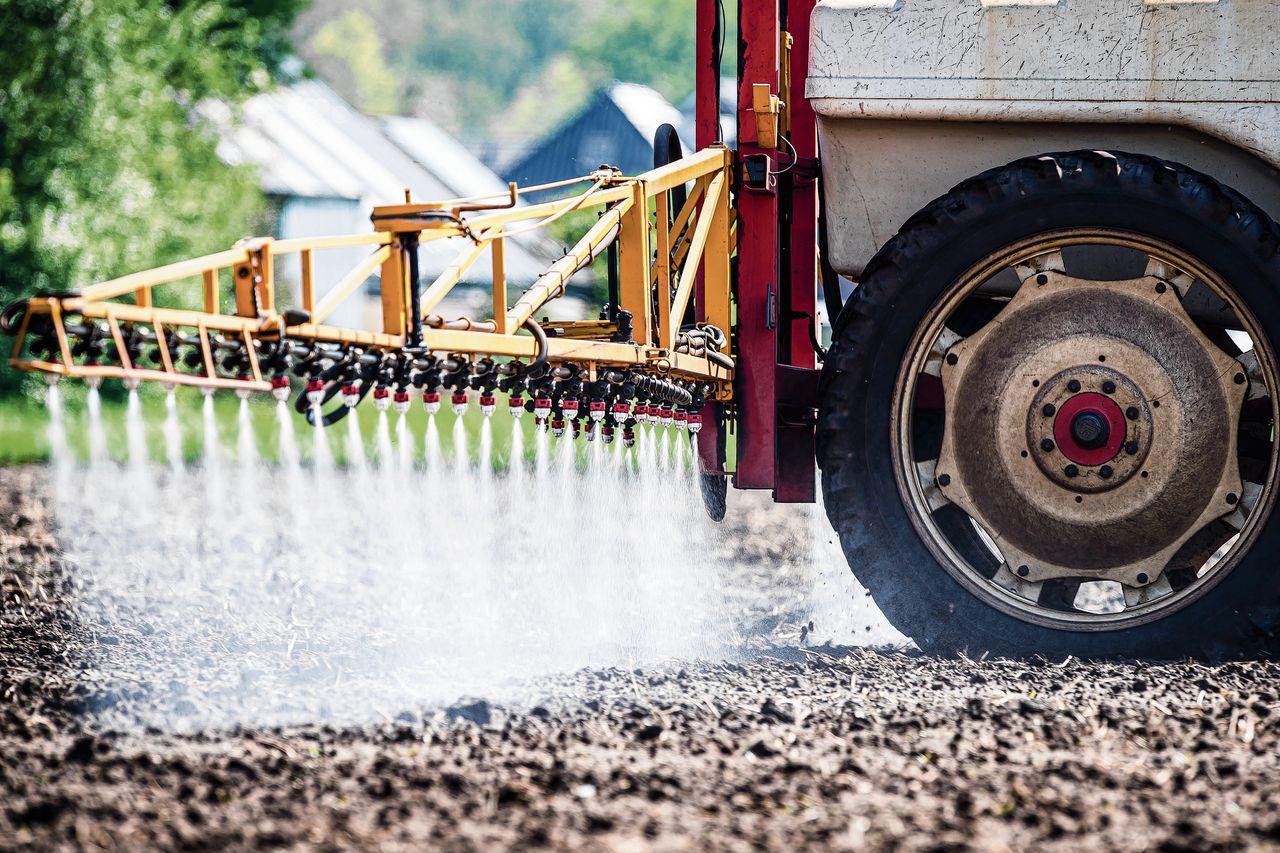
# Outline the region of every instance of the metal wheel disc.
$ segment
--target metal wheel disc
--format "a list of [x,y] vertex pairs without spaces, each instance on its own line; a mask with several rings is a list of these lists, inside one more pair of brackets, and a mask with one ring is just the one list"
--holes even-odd
[[[1114,232],[1071,230],[1029,240],[975,266],[925,320],[901,375],[895,410],[895,444],[901,486],[918,529],[949,572],[999,608],[1031,621],[1088,630],[1110,630],[1157,617],[1193,600],[1228,573],[1270,506],[1269,489],[1243,478],[1237,437],[1247,401],[1269,402],[1275,359],[1244,305],[1218,276],[1175,248],[1145,237]],[[1189,296],[1225,307],[1226,324],[1207,329],[1184,306]],[[975,300],[995,315],[975,328],[955,329]],[[940,447],[928,440],[924,424],[942,419]],[[986,548],[965,547],[964,526],[969,525]],[[1237,339],[1248,342],[1234,356],[1223,349]],[[921,402],[935,395],[940,380],[942,407]],[[1087,248],[1094,262],[1080,262]]]

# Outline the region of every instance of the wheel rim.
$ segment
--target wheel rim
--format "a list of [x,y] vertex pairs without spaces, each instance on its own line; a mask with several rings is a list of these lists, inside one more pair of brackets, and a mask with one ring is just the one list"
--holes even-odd
[[[914,525],[943,567],[973,593],[999,609],[1028,622],[1080,631],[1119,630],[1168,615],[1196,600],[1228,575],[1247,551],[1271,510],[1276,459],[1270,442],[1242,441],[1275,422],[1276,358],[1247,306],[1216,272],[1178,248],[1144,235],[1103,228],[1062,230],[1039,235],[986,257],[960,278],[920,324],[898,378],[893,407],[895,474]],[[1229,309],[1230,323],[1212,328],[1191,318],[1182,300]]]

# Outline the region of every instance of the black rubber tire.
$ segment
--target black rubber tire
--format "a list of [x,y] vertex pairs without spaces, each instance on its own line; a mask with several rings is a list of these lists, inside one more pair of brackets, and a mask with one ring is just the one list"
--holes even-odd
[[862,281],[839,317],[821,379],[817,445],[826,509],[854,573],[892,624],[930,653],[987,652],[1004,655],[1217,659],[1254,655],[1268,650],[1280,624],[1280,512],[1270,513],[1251,548],[1231,572],[1208,592],[1162,619],[1118,630],[1088,632],[1044,627],[1004,613],[975,596],[938,563],[914,527],[896,482],[891,444],[891,409],[897,377],[914,333],[937,301],[980,259],[1016,241],[1059,228],[1089,226],[1123,228],[1177,245],[1217,271],[1249,306],[1275,351],[1280,340],[1280,228],[1260,209],[1215,180],[1183,166],[1141,155],[1089,151],[1047,155],[1021,160],[966,181],[916,214],[867,266]]

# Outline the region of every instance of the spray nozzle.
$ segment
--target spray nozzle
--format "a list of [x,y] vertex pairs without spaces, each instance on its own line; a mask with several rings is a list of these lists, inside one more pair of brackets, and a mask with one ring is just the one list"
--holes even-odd
[[441,403],[441,394],[437,391],[427,391],[423,393],[422,399],[424,410],[430,415],[434,415],[439,411]]
[[390,407],[391,403],[391,394],[390,389],[385,386],[380,385],[374,389],[373,393],[375,408],[381,412],[387,411]]
[[556,418],[550,421],[551,432],[553,436],[559,438],[564,434],[566,425],[564,420],[561,418]]
[[594,400],[589,403],[589,415],[592,421],[600,421],[604,419],[607,410],[606,403],[602,400]]
[[410,396],[408,391],[403,389],[395,392],[394,397],[394,409],[397,413],[402,415],[408,413],[410,406]]
[[694,412],[687,415],[687,419],[688,429],[690,433],[695,435],[701,431],[703,422],[701,413]]
[[322,379],[314,378],[307,382],[305,390],[307,400],[314,406],[318,406],[323,402],[324,396],[324,383]]
[[491,394],[482,394],[479,399],[481,412],[486,417],[491,416],[496,410],[496,397]]
[[509,413],[514,418],[520,418],[524,413],[524,399],[518,395],[514,395],[509,398]]
[[455,415],[462,416],[466,413],[468,406],[468,398],[465,391],[456,391],[451,397],[452,409]]
[[628,427],[623,430],[622,439],[623,445],[629,448],[634,446],[636,442],[636,438],[634,430]]
[[611,444],[613,441],[615,432],[614,427],[608,424],[604,424],[601,428],[601,433],[602,439],[605,444]]
[[660,424],[665,427],[669,427],[672,425],[674,418],[674,413],[672,409],[668,407],[664,407],[659,409],[658,415]]
[[552,401],[549,397],[541,396],[534,399],[534,414],[537,419],[543,420],[549,417],[552,409]]
[[561,400],[561,408],[565,418],[572,420],[579,416],[579,411],[580,403],[578,399],[570,397]]
[[678,430],[686,430],[688,426],[688,414],[682,410],[676,410],[674,413],[674,423]]
[[275,377],[271,380],[272,392],[272,396],[278,401],[282,402],[287,401],[290,395],[290,383],[287,376],[281,375]]
[[614,419],[617,423],[621,423],[627,419],[631,413],[631,405],[626,402],[616,402],[612,408]]
[[360,400],[360,387],[352,383],[344,385],[341,389],[342,403],[349,408],[353,408],[357,406]]

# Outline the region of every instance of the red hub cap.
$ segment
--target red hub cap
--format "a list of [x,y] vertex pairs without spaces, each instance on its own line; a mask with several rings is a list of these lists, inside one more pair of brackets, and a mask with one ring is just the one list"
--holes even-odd
[[1113,459],[1119,452],[1125,441],[1126,433],[1125,414],[1114,400],[1100,393],[1086,392],[1072,397],[1061,405],[1054,422],[1054,437],[1061,453],[1074,463],[1084,466],[1099,466]]

